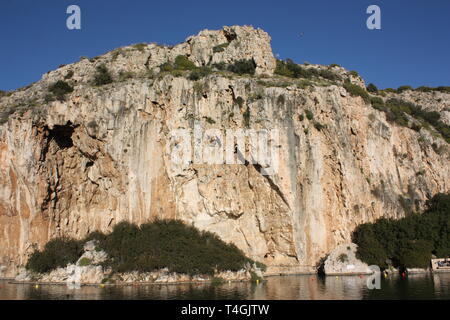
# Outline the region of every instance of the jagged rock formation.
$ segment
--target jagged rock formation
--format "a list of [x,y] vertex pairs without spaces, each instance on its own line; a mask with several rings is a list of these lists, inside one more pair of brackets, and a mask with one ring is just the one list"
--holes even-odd
[[[437,192],[448,192],[450,177],[448,144],[437,135],[423,128],[419,132],[388,122],[384,113],[373,108],[361,98],[349,95],[339,82],[317,81],[305,86],[294,80],[273,75],[276,63],[270,47],[270,38],[264,31],[246,27],[233,26],[219,31],[205,31],[172,48],[154,44],[125,47],[89,60],[85,59],[48,73],[39,82],[1,98],[0,155],[0,265],[4,276],[14,276],[35,247],[41,248],[51,238],[64,235],[79,238],[94,230],[109,231],[118,221],[127,220],[139,224],[155,218],[176,218],[217,234],[225,241],[234,243],[250,257],[269,265],[268,273],[314,272],[320,259],[340,244],[349,242],[351,232],[358,224],[382,217],[398,218],[423,205],[424,201]],[[178,145],[170,136],[175,129],[194,130],[197,124],[204,129],[278,129],[280,138],[278,148],[280,157],[279,168],[275,175],[262,175],[260,166],[251,164],[247,155],[245,164],[192,164],[183,166],[173,161],[170,147]],[[221,62],[228,63],[242,59],[253,59],[256,66],[256,76],[239,76],[224,72],[216,72],[196,81],[166,73],[158,74],[160,64],[174,59],[179,55],[185,55],[198,66]],[[75,88],[64,101],[44,102],[49,85],[64,78]],[[118,81],[98,88],[90,83],[96,67],[104,63]],[[210,135],[204,139],[212,144],[224,141]],[[348,71],[335,67],[337,73],[347,77]],[[360,78],[354,76],[353,83],[365,84]],[[450,100],[448,94],[438,104]],[[428,104],[434,104],[430,93]]]

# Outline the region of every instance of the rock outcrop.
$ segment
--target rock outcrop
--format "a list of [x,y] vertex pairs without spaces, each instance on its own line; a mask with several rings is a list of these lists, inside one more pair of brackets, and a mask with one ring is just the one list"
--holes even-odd
[[373,272],[367,264],[357,259],[356,255],[357,245],[353,243],[349,243],[340,245],[330,252],[324,264],[324,271],[326,275],[341,275],[364,274],[370,274]]
[[[1,98],[0,159],[0,266],[4,267],[4,276],[15,276],[35,248],[41,248],[49,239],[60,236],[80,238],[95,230],[106,232],[123,219],[138,224],[157,218],[180,219],[201,229],[217,233],[224,241],[233,242],[251,258],[268,265],[268,274],[300,272],[315,272],[318,261],[340,244],[350,242],[351,232],[359,224],[383,217],[399,218],[411,211],[423,207],[424,201],[436,193],[450,191],[449,145],[437,135],[424,128],[417,131],[388,122],[384,113],[373,108],[361,98],[349,95],[339,82],[313,81],[308,84],[273,75],[276,62],[270,49],[270,37],[262,30],[236,26],[217,31],[205,31],[172,48],[151,44],[122,48],[92,59],[85,59],[46,74],[39,82]],[[173,153],[181,144],[173,134],[177,130],[187,130],[193,137],[197,128],[202,133],[205,155],[211,147],[224,146],[226,130],[250,129],[278,131],[279,139],[271,142],[279,156],[279,166],[273,174],[264,174],[262,164],[253,163],[250,153],[235,155],[244,159],[243,164],[210,164],[193,160],[186,165],[174,161]],[[239,76],[224,72],[216,72],[194,82],[182,76],[158,72],[161,64],[175,59],[179,55],[185,55],[198,66],[251,58],[256,66],[256,76]],[[66,96],[66,101],[45,102],[48,85],[62,79],[74,86],[74,91]],[[117,81],[100,87],[93,86],[90,81],[100,64],[105,64]]]

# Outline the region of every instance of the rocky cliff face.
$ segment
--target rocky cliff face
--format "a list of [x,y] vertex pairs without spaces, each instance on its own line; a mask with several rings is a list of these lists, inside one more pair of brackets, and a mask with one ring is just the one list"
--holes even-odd
[[[320,80],[307,83],[273,75],[276,63],[272,54],[269,36],[262,30],[236,26],[217,31],[203,31],[172,48],[153,44],[132,46],[115,50],[102,56],[62,67],[43,76],[42,80],[1,99],[0,154],[0,265],[4,276],[14,276],[35,247],[41,248],[50,238],[64,235],[79,238],[94,230],[109,231],[118,221],[127,220],[139,224],[155,218],[180,219],[201,229],[217,233],[223,240],[234,243],[250,257],[269,265],[268,273],[314,272],[318,261],[338,245],[350,241],[351,232],[358,224],[384,217],[398,218],[422,206],[426,199],[436,193],[450,191],[449,147],[446,142],[427,129],[416,131],[389,123],[384,113],[373,108],[361,98],[349,95],[339,82]],[[174,161],[173,154],[181,142],[173,138],[173,130],[184,129],[193,134],[196,128],[201,128],[204,150],[224,146],[225,130],[239,129],[278,130],[279,138],[275,146],[279,156],[279,165],[274,174],[264,174],[260,164],[253,164],[248,153],[240,154],[246,161],[242,164],[211,164],[193,161],[186,166]],[[240,76],[219,70],[195,82],[182,76],[158,72],[161,64],[175,59],[179,55],[185,55],[198,66],[252,59],[256,66],[256,76]],[[49,85],[64,78],[76,89],[63,101],[44,102]],[[105,63],[117,81],[97,88],[90,83],[96,67]],[[434,104],[433,93],[424,98],[429,106]],[[437,105],[450,101],[449,94],[443,95]],[[335,67],[337,73],[346,76],[348,71]],[[354,77],[351,82],[364,84],[360,78]]]

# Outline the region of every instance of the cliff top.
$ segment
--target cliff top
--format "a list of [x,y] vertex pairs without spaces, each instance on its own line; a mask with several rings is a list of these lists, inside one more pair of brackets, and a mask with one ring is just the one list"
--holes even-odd
[[[56,100],[61,100],[70,93],[81,95],[87,87],[97,87],[106,84],[117,87],[120,82],[153,79],[170,74],[175,77],[183,76],[195,81],[212,73],[227,77],[250,76],[255,77],[269,86],[279,86],[284,87],[292,85],[302,88],[309,86],[324,86],[335,85],[342,86],[346,83],[358,86],[365,91],[365,83],[356,71],[349,71],[336,64],[327,66],[308,64],[298,65],[290,61],[282,62],[274,57],[270,43],[271,38],[265,31],[248,26],[226,26],[219,30],[202,30],[197,35],[188,37],[185,41],[174,46],[165,46],[154,43],[143,43],[122,47],[93,58],[81,57],[80,61],[67,65],[62,65],[57,69],[44,74],[41,80],[20,89],[9,92],[0,92],[0,124],[5,123],[12,114],[22,114],[36,106],[49,104]],[[426,109],[443,113],[444,122],[450,125],[450,94],[448,90],[420,91],[405,90],[401,92],[382,92],[383,99],[392,98],[402,98],[409,102],[422,104]],[[368,97],[365,93],[357,90],[351,95],[360,95]]]

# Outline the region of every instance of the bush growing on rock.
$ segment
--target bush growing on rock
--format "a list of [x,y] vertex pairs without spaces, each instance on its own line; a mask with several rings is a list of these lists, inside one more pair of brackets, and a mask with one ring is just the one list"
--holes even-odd
[[387,120],[398,124],[402,126],[408,126],[409,121],[405,114],[407,114],[415,118],[423,121],[434,127],[449,144],[450,142],[450,126],[440,120],[440,113],[433,111],[426,111],[421,106],[402,100],[392,98],[383,103],[379,100],[375,100],[375,98],[371,98],[372,106],[377,109],[387,113]]
[[228,66],[228,70],[234,73],[241,74],[239,75],[245,74],[254,75],[256,69],[256,65],[254,61],[249,59],[249,60],[242,59],[236,61]]
[[82,242],[67,238],[58,238],[51,240],[47,243],[42,251],[35,251],[30,257],[26,265],[27,269],[40,273],[45,273],[60,267],[65,267],[71,263],[75,263],[81,255],[83,251],[83,247]]
[[98,66],[97,66],[96,70],[97,70],[93,80],[94,84],[94,85],[99,86],[105,85],[113,82],[112,76],[110,74],[105,64],[103,64]]
[[387,260],[391,260],[395,267],[407,268],[418,267],[423,268],[428,266],[430,262],[431,254],[434,254],[439,257],[450,257],[450,194],[437,194],[431,200],[427,201],[427,210],[421,214],[416,213],[399,220],[395,220],[382,218],[375,222],[359,225],[352,234],[352,239],[358,246],[357,257],[368,264],[373,264],[383,267],[387,266]]
[[363,99],[366,103],[370,102],[370,98],[366,90],[363,88],[357,85],[353,84],[349,82],[345,82],[344,85],[344,87],[348,93],[353,96],[359,96],[363,98]]
[[58,80],[58,81],[49,86],[49,90],[58,100],[63,101],[65,100],[65,94],[73,92],[73,88],[66,82],[61,80]]
[[109,258],[106,264],[118,272],[139,271],[144,272],[167,267],[172,272],[191,274],[213,274],[215,270],[222,271],[228,270],[236,271],[244,267],[246,262],[250,262],[237,247],[231,244],[226,244],[215,235],[207,232],[202,232],[179,221],[169,220],[162,220],[141,225],[140,227],[124,222],[120,223],[114,227],[113,232],[100,242],[100,247],[108,253]]
[[175,59],[174,65],[174,69],[181,70],[193,70],[197,68],[193,62],[189,60],[186,56],[182,55],[178,55]]
[[285,60],[277,60],[276,64],[276,68],[274,73],[279,75],[294,78],[301,78],[310,79],[316,77],[321,77],[332,81],[339,80],[340,76],[334,72],[330,70],[326,69],[305,68],[297,64],[289,58]]
[[369,83],[366,89],[368,90],[366,91],[373,93],[377,93],[378,91],[378,90],[377,86],[372,83]]
[[87,266],[91,264],[91,260],[87,258],[82,258],[78,263],[79,266]]
[[[83,243],[92,240],[98,240],[97,248],[105,251],[109,257],[102,265],[106,267],[111,267],[114,272],[149,272],[158,269],[168,268],[170,272],[175,272],[193,275],[202,274],[212,275],[217,271],[237,271],[245,267],[246,263],[253,264],[252,260],[246,257],[235,245],[225,243],[214,234],[201,231],[180,221],[172,220],[161,220],[144,224],[139,227],[127,222],[121,222],[114,227],[112,232],[106,235],[97,231],[90,234],[84,239],[80,241],[68,239],[56,239],[49,242],[42,251],[35,251],[27,263],[28,269],[38,272],[48,272],[58,267],[64,267],[69,263],[76,263],[83,251]],[[91,262],[81,259],[79,265],[87,265]],[[261,269],[266,267],[262,264],[257,264]]]

